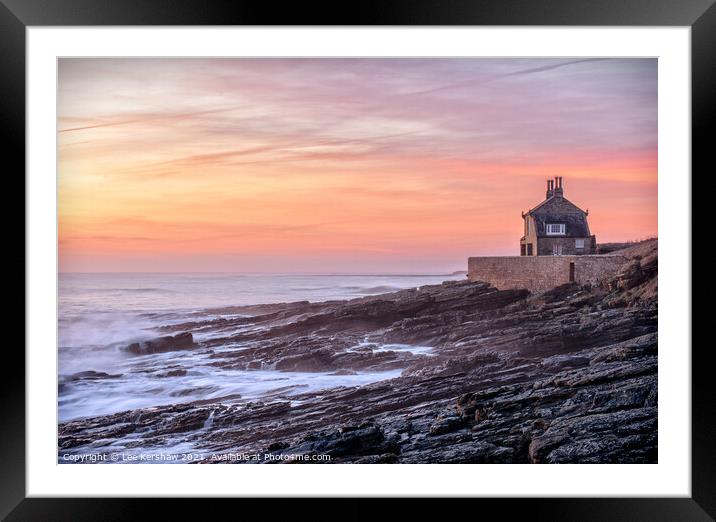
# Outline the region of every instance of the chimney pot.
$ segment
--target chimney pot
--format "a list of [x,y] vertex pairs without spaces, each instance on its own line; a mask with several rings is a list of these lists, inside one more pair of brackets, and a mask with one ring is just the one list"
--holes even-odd
[[559,177],[555,177],[554,185],[555,189],[554,190],[554,195],[556,196],[560,196],[560,198],[563,194],[562,183],[562,177],[557,176]]
[[550,178],[549,180],[548,178],[547,183],[546,200],[552,197],[554,193],[554,187],[553,182]]

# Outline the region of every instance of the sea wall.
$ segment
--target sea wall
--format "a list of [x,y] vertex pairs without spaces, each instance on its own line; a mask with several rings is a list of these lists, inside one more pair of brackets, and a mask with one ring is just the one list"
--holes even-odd
[[572,276],[574,281],[581,284],[596,283],[606,278],[616,275],[622,265],[627,261],[626,257],[615,255],[566,255],[564,256],[513,256],[491,257],[472,257],[468,259],[468,280],[473,281],[484,281],[501,290],[523,288],[535,292],[547,290],[570,281]]

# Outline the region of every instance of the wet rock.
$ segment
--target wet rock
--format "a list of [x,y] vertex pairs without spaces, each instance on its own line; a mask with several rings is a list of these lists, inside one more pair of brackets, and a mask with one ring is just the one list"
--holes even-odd
[[158,425],[154,433],[156,435],[163,435],[194,431],[203,428],[211,412],[210,408],[195,408],[185,412],[171,416]]
[[399,460],[397,455],[393,453],[386,453],[379,455],[372,455],[364,457],[359,458],[353,462],[355,463],[362,464],[376,464],[395,463]]
[[97,380],[100,379],[109,379],[118,378],[122,376],[122,374],[109,374],[105,372],[91,371],[83,371],[70,375],[67,379],[67,381]]
[[397,447],[395,443],[386,439],[383,430],[377,425],[370,423],[365,423],[358,426],[344,426],[334,431],[309,436],[296,446],[288,448],[284,453],[309,454],[326,454],[333,457],[374,455],[396,451]]
[[333,361],[334,357],[334,353],[328,349],[321,349],[302,354],[282,358],[275,364],[275,368],[280,371],[324,371],[335,367]]
[[171,351],[191,349],[197,346],[193,340],[193,335],[189,332],[184,332],[173,336],[166,336],[157,338],[152,340],[133,343],[127,346],[124,350],[136,355],[143,355]]
[[534,463],[562,463],[569,462],[592,463],[632,463],[655,462],[657,450],[656,413],[655,408],[642,408],[635,410],[591,415],[555,420],[544,434],[533,439],[529,448],[530,461]]
[[288,448],[290,446],[288,443],[284,442],[275,442],[271,444],[267,447],[267,451],[272,452],[274,452]]
[[157,373],[156,376],[161,378],[186,376],[187,374],[187,370],[183,369],[173,369],[175,370],[171,370],[164,372]]
[[441,414],[434,423],[429,427],[429,435],[438,435],[454,431],[465,426],[465,422],[464,418],[458,415],[448,414]]

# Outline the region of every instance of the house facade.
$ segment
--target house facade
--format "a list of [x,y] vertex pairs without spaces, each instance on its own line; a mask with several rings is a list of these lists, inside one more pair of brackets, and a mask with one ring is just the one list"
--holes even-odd
[[554,180],[547,180],[547,186],[546,199],[538,205],[522,215],[524,222],[524,235],[520,240],[520,256],[528,256],[575,255],[596,254],[596,237],[590,233],[587,217],[589,211],[583,211],[564,197],[562,177],[555,177]]

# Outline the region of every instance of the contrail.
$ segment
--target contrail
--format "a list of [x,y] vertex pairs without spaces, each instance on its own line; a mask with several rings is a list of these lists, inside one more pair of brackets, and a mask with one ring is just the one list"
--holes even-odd
[[509,77],[537,73],[555,69],[571,65],[594,61],[608,60],[610,58],[586,58],[588,59],[573,60],[571,61],[537,67],[496,75],[485,79],[473,80],[462,82],[405,94],[405,96],[411,96],[428,94],[445,90],[455,89],[467,87],[474,85],[479,85],[490,82]]
[[124,125],[149,121],[165,120],[170,119],[178,119],[207,114],[233,111],[239,109],[236,107],[231,108],[225,108],[177,114],[166,114],[146,115],[143,117],[116,122],[110,122],[58,130],[58,133],[70,132],[98,128]]

